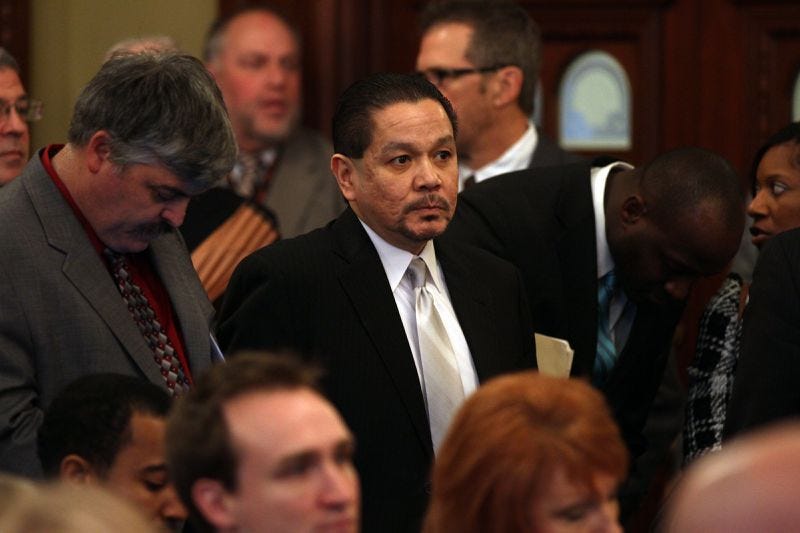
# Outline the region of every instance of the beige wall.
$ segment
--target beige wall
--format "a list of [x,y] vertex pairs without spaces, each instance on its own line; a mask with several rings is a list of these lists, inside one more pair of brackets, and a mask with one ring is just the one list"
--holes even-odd
[[64,142],[73,104],[81,89],[99,68],[105,51],[114,43],[127,37],[167,34],[176,39],[183,49],[192,54],[199,56],[206,30],[216,15],[218,0],[31,0],[31,45],[29,94],[45,102],[44,118],[33,126],[31,147],[33,151],[51,142]]

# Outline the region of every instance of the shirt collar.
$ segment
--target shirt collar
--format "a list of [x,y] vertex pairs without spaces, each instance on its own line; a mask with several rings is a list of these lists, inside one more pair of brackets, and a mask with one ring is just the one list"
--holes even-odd
[[597,265],[597,278],[601,278],[614,269],[615,264],[608,245],[606,233],[605,218],[604,201],[607,179],[611,170],[616,168],[628,170],[634,168],[630,164],[622,162],[615,162],[603,167],[592,167],[590,177],[590,181],[595,222]]
[[[359,221],[375,247],[387,276],[390,288],[394,292],[402,280],[411,261],[417,256],[390,244],[381,237],[365,223],[359,219]],[[437,289],[442,292],[440,273],[436,259],[435,250],[433,241],[429,239],[419,256],[423,259],[430,270],[432,279]]]
[[521,137],[507,150],[497,159],[477,170],[472,169],[465,164],[459,164],[459,176],[460,188],[463,189],[463,183],[466,178],[473,175],[477,183],[497,175],[524,169],[529,166],[530,160],[538,142],[538,136],[537,131],[533,123],[529,121],[528,127]]

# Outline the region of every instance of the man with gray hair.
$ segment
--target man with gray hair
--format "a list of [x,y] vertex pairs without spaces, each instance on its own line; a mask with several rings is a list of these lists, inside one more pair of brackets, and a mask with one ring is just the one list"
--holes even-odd
[[30,99],[22,85],[18,63],[8,51],[0,46],[0,186],[4,185],[19,175],[28,159],[29,151],[29,132],[28,123],[41,119],[42,106],[41,102]]
[[176,227],[181,226],[189,198],[205,190],[231,170],[236,156],[235,142],[219,90],[201,63],[191,56],[172,54],[122,55],[105,63],[77,99],[66,145],[48,145],[33,157],[19,178],[0,191],[0,236],[4,250],[0,266],[0,469],[36,476],[40,471],[35,442],[43,411],[66,383],[88,373],[113,372],[145,378],[178,396],[192,384],[192,375],[211,365],[213,354],[209,333],[212,311]]

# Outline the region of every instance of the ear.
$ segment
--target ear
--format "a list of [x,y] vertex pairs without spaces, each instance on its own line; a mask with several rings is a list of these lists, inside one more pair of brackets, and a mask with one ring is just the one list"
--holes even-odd
[[494,78],[494,84],[495,90],[493,95],[492,102],[496,107],[503,107],[507,105],[516,103],[519,97],[521,90],[524,76],[522,71],[519,67],[513,66],[507,66],[498,70]]
[[82,457],[76,454],[69,454],[63,458],[59,466],[59,479],[67,481],[82,484],[94,484],[98,482],[99,477],[91,463]]
[[192,485],[191,492],[192,501],[202,514],[204,518],[218,530],[232,530],[237,526],[235,513],[236,501],[235,497],[228,492],[220,481],[207,478],[200,478]]
[[343,196],[349,201],[355,200],[355,188],[354,177],[357,172],[354,161],[350,158],[341,154],[335,153],[331,159],[331,170],[335,177],[338,185]]
[[87,167],[92,173],[97,174],[103,166],[105,164],[113,165],[110,159],[110,143],[111,139],[109,134],[104,130],[98,130],[89,140],[86,147],[86,155]]
[[629,196],[623,201],[621,211],[621,217],[623,224],[630,225],[634,224],[644,218],[647,212],[646,204],[643,198],[637,194]]

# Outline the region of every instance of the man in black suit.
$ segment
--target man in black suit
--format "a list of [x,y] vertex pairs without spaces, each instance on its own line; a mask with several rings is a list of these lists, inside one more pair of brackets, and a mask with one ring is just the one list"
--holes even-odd
[[800,363],[800,243],[800,230],[792,230],[774,236],[763,249],[756,264],[748,303],[744,314],[741,351],[738,363],[724,431],[726,437],[776,421],[800,415]]
[[244,261],[234,274],[220,315],[219,339],[226,350],[290,348],[316,358],[327,370],[323,386],[357,438],[356,462],[363,486],[363,530],[368,531],[418,531],[428,496],[428,469],[449,418],[462,399],[484,380],[501,373],[535,366],[530,317],[519,273],[512,265],[476,248],[436,239],[446,228],[455,210],[457,181],[455,116],[448,101],[426,80],[413,76],[383,73],[354,84],[341,97],[333,123],[334,149],[331,168],[350,207],[329,226],[260,250]]
[[[606,395],[634,460],[648,450],[649,444],[642,431],[665,368],[674,330],[694,279],[720,272],[736,252],[743,225],[743,202],[736,173],[723,158],[702,149],[688,148],[667,152],[640,169],[620,162],[594,166],[583,164],[522,171],[494,178],[461,194],[457,212],[446,237],[475,244],[516,264],[523,274],[536,332],[568,340],[575,352],[571,375],[589,377]],[[626,490],[640,493],[645,487],[639,482]],[[636,498],[623,498],[623,506]],[[606,297],[601,310],[600,298]]]
[[513,2],[482,2],[456,0],[429,3],[421,17],[422,36],[416,63],[417,71],[434,83],[451,102],[457,113],[459,121],[458,145],[461,189],[497,175],[527,168],[567,164],[581,161],[580,157],[563,150],[552,140],[544,136],[535,126],[532,117],[540,67],[541,53],[540,30],[524,8]]

